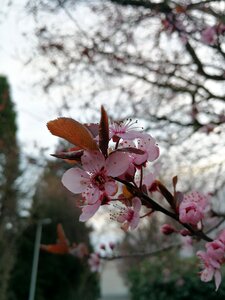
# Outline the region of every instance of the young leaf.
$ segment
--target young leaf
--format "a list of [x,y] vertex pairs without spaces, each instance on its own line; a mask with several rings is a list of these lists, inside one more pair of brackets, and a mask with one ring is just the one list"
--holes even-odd
[[155,181],[155,182],[157,186],[161,193],[173,209],[176,210],[176,201],[174,197],[166,187],[158,180]]
[[51,154],[51,156],[62,159],[71,161],[77,163],[75,162],[79,162],[81,161],[81,157],[83,154],[83,150],[78,150],[80,151],[62,151],[57,153]]
[[107,157],[108,155],[108,151],[109,135],[109,131],[108,116],[103,106],[101,106],[101,117],[99,127],[99,147],[101,150],[104,156]]
[[93,138],[92,134],[89,131],[85,126],[75,120],[71,118],[66,118],[62,117],[51,121],[47,123],[47,126],[50,132],[54,135],[60,137],[77,146],[81,148],[81,149],[90,150],[98,150],[98,148],[97,144]]

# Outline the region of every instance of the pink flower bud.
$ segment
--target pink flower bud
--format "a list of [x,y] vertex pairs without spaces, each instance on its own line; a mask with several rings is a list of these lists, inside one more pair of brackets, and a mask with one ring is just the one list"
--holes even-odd
[[175,232],[176,232],[176,230],[172,225],[168,224],[163,224],[165,225],[161,226],[161,232],[166,235],[169,235]]
[[115,247],[115,243],[111,242],[109,242],[109,246],[112,251]]
[[105,250],[106,249],[105,244],[101,244],[100,247],[101,250]]
[[185,229],[181,230],[178,232],[183,236],[190,236],[191,234],[189,230]]

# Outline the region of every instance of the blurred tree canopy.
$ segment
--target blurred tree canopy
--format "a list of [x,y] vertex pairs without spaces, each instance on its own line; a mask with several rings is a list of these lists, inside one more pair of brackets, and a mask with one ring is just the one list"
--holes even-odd
[[16,114],[13,103],[11,99],[9,85],[7,80],[4,76],[0,76],[0,183],[1,181],[0,188],[0,290],[1,300],[5,300],[5,295],[7,288],[10,272],[14,262],[14,258],[16,254],[15,243],[19,230],[19,206],[21,198],[21,194],[18,180],[21,174],[19,148],[16,135],[17,131],[16,120]]
[[[96,120],[97,111],[101,103],[106,104],[110,116],[115,119],[134,118],[140,119],[158,140],[162,150],[162,172],[169,178],[176,174],[181,174],[184,190],[188,190],[191,186],[198,190],[207,186],[207,190],[217,195],[224,185],[225,162],[223,152],[225,133],[225,115],[224,62],[225,54],[224,35],[225,31],[224,8],[224,1],[158,1],[136,0],[88,1],[41,1],[29,1],[27,8],[36,20],[35,37],[35,50],[39,54],[29,60],[40,65],[42,88],[51,95],[59,94],[63,100],[60,115],[83,109],[87,112],[82,118],[89,116],[88,121]],[[222,210],[218,207],[214,210]]]
[[[41,244],[54,244],[57,238],[56,231],[57,224],[61,223],[69,240],[76,243],[83,242],[90,246],[89,241],[89,235],[90,229],[86,228],[83,223],[78,222],[78,218],[79,212],[76,207],[76,200],[69,194],[67,194],[59,182],[60,176],[63,172],[65,165],[53,162],[48,162],[43,173],[38,182],[35,194],[33,200],[33,204],[31,212],[30,221],[18,240],[18,253],[14,269],[13,268],[10,284],[8,291],[9,296],[8,300],[19,300],[28,299],[32,264],[34,243],[36,230],[36,221],[46,218],[50,218],[53,222],[49,225],[43,225]],[[76,299],[93,300],[98,298],[99,294],[99,289],[98,276],[90,271],[86,262],[70,255],[55,255],[41,251],[39,261],[36,292],[35,299],[40,300],[46,300],[51,298],[53,300],[59,300],[63,299],[68,300]]]

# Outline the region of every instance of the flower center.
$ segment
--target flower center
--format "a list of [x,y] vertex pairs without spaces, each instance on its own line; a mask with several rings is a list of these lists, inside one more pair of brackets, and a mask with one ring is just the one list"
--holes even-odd
[[130,208],[127,212],[127,214],[126,218],[128,222],[131,222],[133,218],[134,214],[134,211],[131,209]]
[[104,184],[105,184],[107,180],[107,175],[106,177],[105,171],[102,171],[94,175],[91,181],[93,185],[98,187],[100,190],[104,190]]

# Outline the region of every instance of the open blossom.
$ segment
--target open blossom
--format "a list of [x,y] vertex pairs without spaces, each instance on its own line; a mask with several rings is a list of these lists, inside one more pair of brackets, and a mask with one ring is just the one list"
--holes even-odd
[[126,231],[130,228],[132,230],[136,228],[138,226],[140,219],[139,213],[142,205],[141,200],[138,198],[136,197],[132,199],[132,207],[127,207],[122,210],[117,219],[118,222],[123,223],[121,228],[125,231]]
[[137,141],[137,147],[136,145],[133,141],[129,141],[125,140],[121,145],[123,147],[135,147],[140,150],[142,150],[143,154],[139,154],[135,153],[130,154],[131,161],[134,165],[139,166],[144,164],[148,161],[152,162],[158,158],[159,156],[159,148],[157,144],[156,145],[156,140],[149,134],[143,134],[142,138],[138,138]]
[[135,129],[139,128],[138,127],[133,125],[136,125],[137,121],[133,122],[132,121],[130,118],[129,120],[117,122],[112,123],[109,127],[109,137],[113,139],[114,142],[116,142],[121,138],[125,140],[132,140],[134,139],[142,136],[142,132]]
[[91,272],[98,272],[100,267],[100,259],[99,254],[95,253],[92,253],[90,256],[89,260],[88,258],[88,263],[90,267]]
[[84,151],[81,161],[83,169],[77,168],[71,168],[65,172],[62,178],[62,182],[65,187],[73,193],[76,194],[82,193],[82,195],[88,206],[83,207],[83,214],[80,220],[85,221],[95,214],[101,204],[103,199],[113,195],[117,192],[117,185],[115,181],[112,177],[118,176],[124,173],[127,169],[129,165],[129,161],[127,153],[116,152],[112,153],[106,160],[102,153],[98,151]]
[[193,225],[197,225],[197,223],[203,219],[204,215],[208,202],[208,198],[206,195],[198,193],[199,192],[193,192],[188,194],[184,195],[182,202],[180,203],[179,210],[179,217],[180,221],[184,223],[188,223]]
[[222,264],[224,264],[225,260],[225,230],[223,230],[220,234],[218,238],[211,242],[206,243],[206,252],[202,251],[197,251],[197,256],[202,260],[203,264],[203,269],[200,274],[201,274],[201,280],[205,282],[211,281],[214,276],[216,286],[216,290],[217,290],[221,282],[221,274],[220,269]]
[[220,267],[220,263],[217,268],[212,264],[212,260],[210,256],[207,252],[202,251],[198,251],[197,254],[197,255],[202,261],[203,265],[203,269],[200,273],[200,277],[203,282],[208,282],[212,280],[213,278],[214,277],[216,288],[217,291],[221,282],[221,276]]

